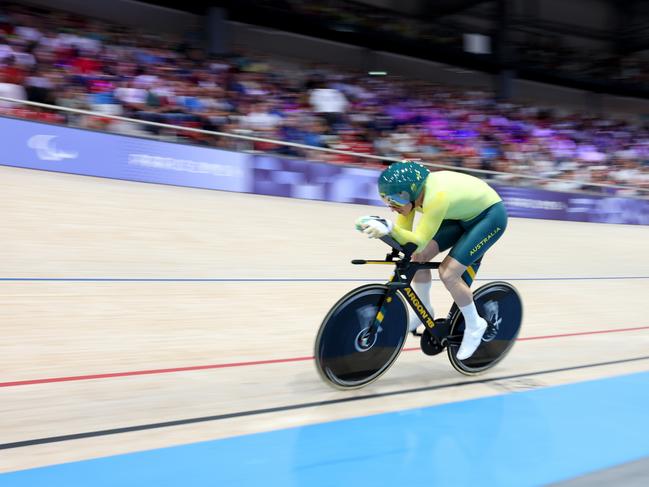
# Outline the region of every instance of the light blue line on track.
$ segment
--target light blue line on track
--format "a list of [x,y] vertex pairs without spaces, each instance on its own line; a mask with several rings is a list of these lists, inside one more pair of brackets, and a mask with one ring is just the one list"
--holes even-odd
[[[93,278],[71,277],[54,278],[40,277],[0,277],[0,282],[38,282],[42,281],[51,282],[385,282],[387,279],[335,278],[124,278],[102,277]],[[506,277],[478,278],[474,281],[494,281],[498,280],[513,281],[552,281],[575,280],[626,280],[649,279],[649,276],[586,276],[582,277]]]
[[[0,487],[46,486],[51,487],[102,486],[281,486],[334,487],[355,486],[531,486],[547,484],[649,456],[649,372],[449,404],[193,444],[17,472],[0,476]],[[128,435],[114,436],[112,442],[128,441]]]

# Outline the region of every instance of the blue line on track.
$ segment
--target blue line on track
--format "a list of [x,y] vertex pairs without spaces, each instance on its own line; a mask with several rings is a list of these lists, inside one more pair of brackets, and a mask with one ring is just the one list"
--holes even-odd
[[[649,371],[622,376],[441,405],[330,422],[59,465],[0,475],[0,487],[46,486],[50,487],[169,486],[278,486],[341,487],[365,485],[374,486],[539,486],[575,477],[649,456]],[[364,413],[360,406],[356,414]]]
[[[122,282],[385,282],[387,279],[378,279],[372,278],[368,279],[358,278],[114,278],[110,277],[100,278],[87,278],[65,277],[59,278],[37,277],[0,277],[0,282]],[[476,281],[494,281],[498,280],[511,281],[553,281],[576,280],[632,280],[649,279],[649,276],[577,276],[573,277],[507,277],[477,278]]]

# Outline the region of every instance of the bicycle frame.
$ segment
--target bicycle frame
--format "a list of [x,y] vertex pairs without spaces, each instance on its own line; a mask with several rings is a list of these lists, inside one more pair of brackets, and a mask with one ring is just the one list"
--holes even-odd
[[[411,262],[410,257],[417,247],[413,242],[402,246],[389,236],[385,236],[380,239],[393,248],[392,252],[386,256],[386,260],[353,260],[352,263],[357,265],[364,264],[394,264],[395,268],[393,276],[387,284],[388,290],[381,301],[374,321],[365,334],[368,338],[377,332],[385,316],[385,304],[390,302],[396,291],[400,293],[432,335],[441,343],[449,336],[450,326],[446,319],[435,322],[430,311],[424,305],[410,284],[417,271],[424,269],[438,269],[441,262],[429,262],[425,263]],[[395,260],[400,254],[404,254],[399,260]]]

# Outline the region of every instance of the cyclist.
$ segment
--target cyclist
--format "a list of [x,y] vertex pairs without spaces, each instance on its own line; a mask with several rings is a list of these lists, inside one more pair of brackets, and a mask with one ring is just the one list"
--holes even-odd
[[[393,212],[398,213],[395,222],[376,216],[363,216],[356,221],[356,228],[374,239],[389,234],[402,245],[413,241],[418,247],[411,259],[415,262],[427,262],[443,251],[451,249],[440,265],[438,272],[441,280],[461,311],[465,320],[465,331],[457,357],[460,361],[470,357],[478,347],[487,327],[487,321],[479,315],[469,287],[485,253],[502,235],[507,225],[507,212],[500,196],[487,183],[473,176],[453,171],[431,172],[422,165],[412,161],[405,161],[392,164],[381,173],[378,182],[380,196]],[[425,306],[432,312],[433,308],[430,303],[431,270],[419,270],[413,279],[413,288]],[[411,309],[408,328],[414,332],[421,322]],[[414,231],[413,226],[416,211],[422,213]]]

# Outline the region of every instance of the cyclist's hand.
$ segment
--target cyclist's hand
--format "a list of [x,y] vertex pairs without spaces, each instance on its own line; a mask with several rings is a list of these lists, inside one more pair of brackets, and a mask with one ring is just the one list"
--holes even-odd
[[424,248],[416,252],[411,255],[411,261],[416,262],[423,263],[431,261],[439,252],[439,247],[437,243],[432,239]]
[[424,251],[420,252],[416,252],[412,254],[411,259],[412,262],[424,263],[429,261],[433,258],[432,257],[428,257],[427,253]]
[[376,216],[365,216],[356,220],[356,229],[362,232],[371,238],[379,238],[389,234],[393,227],[393,223],[389,220]]

